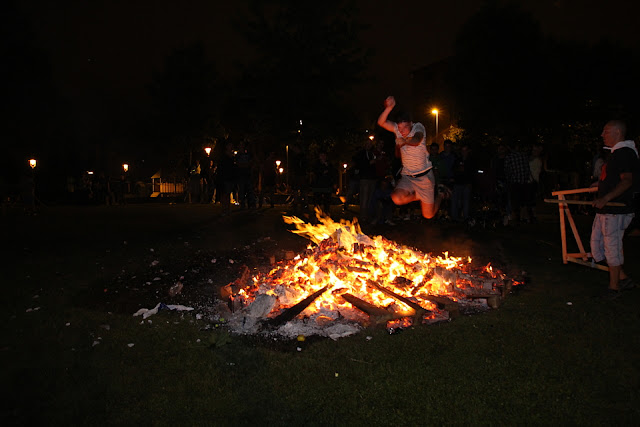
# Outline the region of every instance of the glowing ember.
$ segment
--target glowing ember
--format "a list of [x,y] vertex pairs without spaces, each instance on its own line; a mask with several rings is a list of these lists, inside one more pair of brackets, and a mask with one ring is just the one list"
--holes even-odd
[[234,313],[231,326],[242,332],[254,333],[266,324],[279,327],[279,334],[296,336],[301,332],[292,326],[293,317],[302,318],[307,326],[314,328],[305,335],[317,333],[319,328],[329,330],[327,336],[350,334],[342,329],[332,334],[338,325],[384,323],[389,327],[405,327],[417,322],[430,322],[447,319],[460,303],[482,307],[493,306],[510,287],[518,283],[491,266],[474,267],[470,257],[454,257],[445,252],[442,256],[434,256],[403,246],[379,236],[371,238],[363,234],[357,222],[343,221],[337,223],[317,212],[319,225],[305,223],[297,217],[284,217],[285,222],[296,226],[294,232],[311,240],[316,245],[310,245],[306,252],[278,265],[267,274],[250,277],[246,269],[242,277],[226,287],[234,307],[243,309]]

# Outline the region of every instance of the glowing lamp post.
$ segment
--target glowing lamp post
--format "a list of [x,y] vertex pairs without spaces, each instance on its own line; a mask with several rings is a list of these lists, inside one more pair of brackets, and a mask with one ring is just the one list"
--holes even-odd
[[435,115],[435,128],[436,138],[437,140],[438,132],[438,119],[439,113],[438,109],[434,109],[430,112]]
[[373,136],[375,135],[370,135],[369,138],[372,142],[373,141],[375,137]]
[[126,164],[126,163],[122,165],[124,172],[127,173],[129,169],[129,164]]
[[348,165],[349,164],[345,163],[343,165],[343,172],[344,173],[340,174],[340,187],[341,191],[346,191],[347,182],[346,178],[346,174]]
[[277,169],[279,169],[281,164],[281,161],[280,160],[276,160],[275,163]]
[[209,156],[211,152],[212,148],[210,147],[205,147],[204,150],[207,156]]
[[29,166],[34,170],[37,165],[37,160],[35,159],[29,159]]

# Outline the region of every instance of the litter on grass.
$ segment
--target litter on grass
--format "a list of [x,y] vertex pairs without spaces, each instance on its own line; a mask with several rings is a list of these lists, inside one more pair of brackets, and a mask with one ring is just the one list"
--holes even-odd
[[153,315],[158,313],[158,311],[162,309],[166,309],[174,311],[191,311],[195,309],[193,307],[189,307],[182,305],[167,305],[163,303],[158,303],[155,307],[151,309],[142,308],[132,315],[135,317],[142,315],[144,320],[145,319]]

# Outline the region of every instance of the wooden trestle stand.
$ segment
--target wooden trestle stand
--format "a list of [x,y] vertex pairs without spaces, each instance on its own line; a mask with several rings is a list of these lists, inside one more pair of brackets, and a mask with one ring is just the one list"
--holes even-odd
[[[566,200],[565,195],[571,194],[590,193],[597,192],[597,187],[584,188],[571,190],[564,190],[552,192],[552,196],[557,196],[557,199],[545,199],[544,201],[548,203],[557,203],[559,209],[563,264],[570,262],[580,264],[585,266],[602,270],[609,271],[609,267],[588,261],[592,254],[586,252],[583,244],[577,229],[569,207],[570,204],[585,205],[591,205],[592,201],[580,200]],[[579,249],[579,253],[567,253],[566,229],[565,216],[568,221]],[[623,203],[609,202],[606,206],[623,206]]]

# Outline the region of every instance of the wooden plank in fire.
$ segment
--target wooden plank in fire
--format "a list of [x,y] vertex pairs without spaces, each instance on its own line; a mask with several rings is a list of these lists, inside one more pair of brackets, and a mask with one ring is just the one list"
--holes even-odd
[[442,310],[448,311],[451,318],[458,317],[460,314],[459,304],[449,298],[441,296],[433,295],[421,295],[421,299],[422,298],[435,303],[438,308]]
[[377,325],[386,323],[387,321],[394,320],[399,318],[406,317],[404,314],[394,313],[380,307],[376,306],[353,295],[348,293],[341,294],[341,297],[358,309],[362,311],[369,316],[373,323]]
[[384,287],[372,280],[367,280],[367,284],[395,299],[404,303],[410,307],[415,311],[414,318],[414,324],[418,324],[421,323],[422,319],[425,314],[430,314],[431,311],[423,308],[423,307],[407,298],[397,294],[391,290]]
[[502,302],[502,298],[501,293],[497,292],[475,292],[468,294],[464,294],[463,298],[474,299],[487,299],[487,305],[491,308],[498,308],[501,302]]
[[277,316],[264,322],[265,326],[275,327],[279,326],[293,319],[305,309],[314,301],[327,290],[329,286],[328,285],[323,288],[310,295],[294,305],[286,309],[281,313]]

